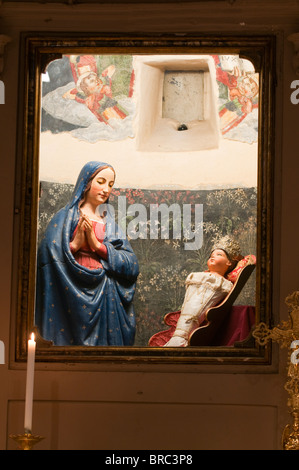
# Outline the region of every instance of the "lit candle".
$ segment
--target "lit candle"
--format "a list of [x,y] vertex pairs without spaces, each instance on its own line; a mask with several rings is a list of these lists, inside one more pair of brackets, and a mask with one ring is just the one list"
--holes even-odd
[[31,338],[28,342],[27,367],[26,387],[25,408],[25,416],[24,423],[25,433],[31,433],[32,429],[32,418],[33,398],[34,378],[35,356],[36,344],[35,340],[34,333],[31,333]]

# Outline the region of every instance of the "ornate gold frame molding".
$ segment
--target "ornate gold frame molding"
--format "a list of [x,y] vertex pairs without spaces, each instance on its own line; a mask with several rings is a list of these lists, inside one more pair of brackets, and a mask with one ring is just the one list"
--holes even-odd
[[[259,140],[258,147],[258,202],[257,265],[256,269],[257,287],[256,303],[257,315],[257,322],[271,323],[272,311],[272,238],[274,209],[273,204],[273,177],[275,140],[274,125],[274,104],[276,80],[275,52],[276,44],[275,35],[194,35],[186,35],[182,38],[175,35],[124,36],[115,34],[102,36],[91,34],[51,33],[28,33],[21,36],[22,57],[25,61],[20,83],[25,96],[24,111],[20,126],[17,185],[16,183],[16,248],[15,256],[18,263],[16,304],[15,341],[15,362],[22,362],[26,361],[26,351],[27,339],[34,326],[34,308],[36,245],[38,193],[39,128],[40,116],[40,76],[49,62],[71,52],[96,54],[105,53],[153,53],[157,54],[174,53],[198,54],[225,53],[237,54],[252,61],[259,74],[261,87],[260,98]],[[129,348],[99,347],[56,347],[38,338],[36,358],[37,362],[113,363],[198,364],[233,365],[241,365],[247,368],[252,365],[271,365],[271,344],[261,346],[251,335],[246,344],[240,344],[236,347],[201,347],[179,348],[169,351],[162,348],[145,348],[133,347]]]

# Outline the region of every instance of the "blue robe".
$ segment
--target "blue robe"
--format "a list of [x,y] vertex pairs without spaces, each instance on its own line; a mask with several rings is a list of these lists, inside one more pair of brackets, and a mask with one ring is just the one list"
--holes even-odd
[[130,346],[134,345],[135,329],[135,315],[133,305],[133,300],[139,268],[137,259],[129,243],[115,222],[107,200],[105,207],[107,211],[104,244],[107,248],[107,260],[100,259],[104,269],[89,269],[77,263],[70,249],[70,242],[79,220],[79,204],[82,198],[89,179],[96,169],[108,165],[101,162],[89,162],[83,168],[80,173],[70,202],[54,215],[47,228],[38,250],[35,316],[35,322],[42,337],[56,345],[119,346]]

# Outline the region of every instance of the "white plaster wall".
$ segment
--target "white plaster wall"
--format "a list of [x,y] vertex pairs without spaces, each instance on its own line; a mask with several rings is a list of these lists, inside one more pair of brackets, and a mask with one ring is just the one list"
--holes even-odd
[[147,189],[154,188],[205,189],[239,187],[255,187],[257,183],[257,144],[248,144],[221,138],[218,149],[184,152],[153,152],[136,150],[136,140],[129,138],[123,141],[117,142],[102,141],[91,144],[77,139],[67,133],[53,134],[48,131],[41,134],[40,180],[74,183],[82,166],[90,160],[97,160],[107,162],[113,165],[117,173],[116,186],[124,188],[129,187]]

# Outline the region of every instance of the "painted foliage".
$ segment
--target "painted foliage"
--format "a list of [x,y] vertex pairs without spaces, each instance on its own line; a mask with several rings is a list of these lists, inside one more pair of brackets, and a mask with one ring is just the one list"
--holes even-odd
[[[137,327],[136,331],[135,346],[146,346],[150,336],[165,327],[163,320],[165,313],[178,310],[182,304],[185,292],[185,280],[188,274],[193,271],[203,271],[207,269],[206,263],[214,240],[221,234],[229,234],[238,239],[244,255],[256,253],[256,188],[244,188],[202,191],[151,190],[127,189],[115,188],[110,197],[110,202],[115,209],[115,215],[116,221],[124,225],[135,253],[138,259],[140,269],[134,301]],[[169,234],[165,239],[160,229],[157,239],[150,239],[150,207],[157,205],[165,204],[168,208],[175,204],[182,208],[184,204],[189,204],[194,216],[195,204],[203,204],[204,221],[202,226],[203,234],[203,244],[198,250],[184,250],[185,240],[183,236],[179,238],[173,238],[173,219],[171,213],[169,219]],[[51,217],[69,200],[73,189],[73,185],[43,182],[40,202],[39,233],[40,238]],[[141,204],[146,208],[148,216],[146,222],[148,230],[143,238],[140,237],[140,228],[138,223],[134,224],[135,215],[127,215],[125,220],[119,220],[118,211],[120,197],[125,197],[129,208],[134,204]],[[255,305],[255,276],[252,275],[237,300],[237,304]],[[194,234],[195,228],[193,224],[190,236]],[[135,226],[137,237],[134,237],[133,226]],[[127,228],[131,222],[131,233]]]

